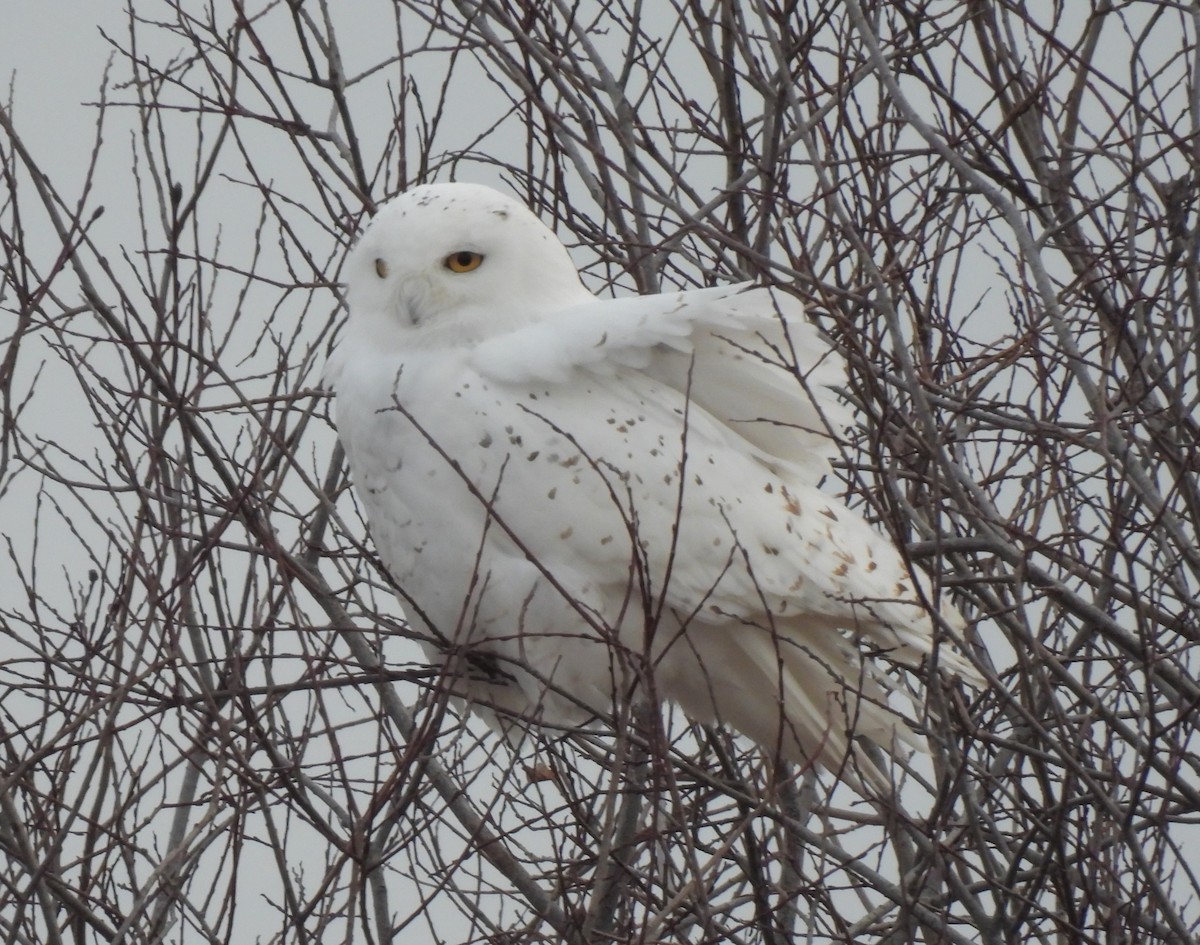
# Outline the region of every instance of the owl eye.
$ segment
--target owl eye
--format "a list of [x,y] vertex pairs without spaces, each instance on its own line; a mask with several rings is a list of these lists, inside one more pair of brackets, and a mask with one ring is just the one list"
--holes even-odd
[[455,273],[464,273],[473,271],[481,265],[484,259],[483,254],[466,250],[453,253],[444,259],[444,266]]
[[386,262],[381,258],[376,258],[374,261],[374,267],[378,277],[382,279],[387,277],[389,271]]

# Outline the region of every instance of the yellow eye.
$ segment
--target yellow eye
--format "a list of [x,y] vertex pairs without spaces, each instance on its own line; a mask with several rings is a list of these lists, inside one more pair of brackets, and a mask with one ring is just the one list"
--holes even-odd
[[444,263],[445,267],[456,273],[466,273],[477,269],[483,262],[485,256],[476,252],[463,250],[454,253],[445,258]]

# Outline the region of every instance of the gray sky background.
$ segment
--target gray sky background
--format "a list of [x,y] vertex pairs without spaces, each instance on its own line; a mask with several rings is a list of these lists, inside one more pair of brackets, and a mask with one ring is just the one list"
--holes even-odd
[[17,123],[29,146],[44,158],[56,180],[76,179],[86,167],[96,112],[83,103],[96,100],[97,90],[112,49],[100,33],[101,28],[111,34],[124,28],[126,16],[117,3],[91,3],[86,0],[50,0],[44,3],[10,2],[5,4],[4,29],[0,31],[0,63],[6,89],[12,88]]

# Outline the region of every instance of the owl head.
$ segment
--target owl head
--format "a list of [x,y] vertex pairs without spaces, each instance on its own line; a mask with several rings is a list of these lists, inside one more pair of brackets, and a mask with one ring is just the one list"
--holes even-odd
[[347,282],[351,332],[365,332],[379,344],[395,343],[424,347],[443,344],[470,344],[538,320],[553,312],[592,300],[560,240],[527,207],[499,192],[476,183],[447,183],[418,186],[393,199],[379,211],[347,259],[344,275]]

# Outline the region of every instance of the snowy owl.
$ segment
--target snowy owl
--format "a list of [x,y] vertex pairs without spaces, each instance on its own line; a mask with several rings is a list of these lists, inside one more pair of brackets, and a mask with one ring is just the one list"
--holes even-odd
[[[929,593],[892,544],[847,507],[816,487],[836,446],[826,431],[848,420],[831,389],[844,381],[844,364],[805,317],[798,302],[783,292],[737,285],[601,301],[585,288],[563,244],[526,206],[486,186],[458,183],[417,186],[382,208],[345,262],[350,320],[327,374],[336,392],[337,426],[376,547],[399,587],[408,619],[444,671],[451,691],[486,711],[545,725],[575,725],[628,699],[673,700],[695,722],[726,722],[779,760],[836,767],[852,756],[859,735],[891,751],[918,738],[887,703],[895,683],[879,659],[914,667],[933,655],[939,634],[927,608]],[[973,680],[977,674],[960,654],[941,647],[938,665]],[[961,617],[944,605],[937,624],[946,631],[961,627]]]

